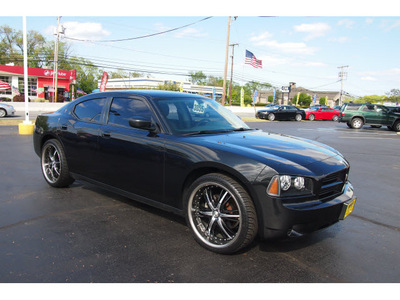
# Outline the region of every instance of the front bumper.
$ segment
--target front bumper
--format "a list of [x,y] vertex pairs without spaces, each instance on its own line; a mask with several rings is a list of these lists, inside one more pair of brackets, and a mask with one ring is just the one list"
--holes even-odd
[[[259,233],[262,239],[277,238],[287,236],[294,232],[301,234],[309,233],[329,226],[334,224],[340,220],[345,218],[345,212],[350,213],[354,205],[356,199],[353,188],[349,181],[344,185],[343,193],[335,198],[325,201],[317,200],[304,203],[288,204],[283,204],[279,198],[269,198],[265,199],[265,191],[260,190],[264,195],[264,201],[259,201],[258,205],[261,213],[261,224],[259,224]],[[352,206],[347,208],[350,203]]]

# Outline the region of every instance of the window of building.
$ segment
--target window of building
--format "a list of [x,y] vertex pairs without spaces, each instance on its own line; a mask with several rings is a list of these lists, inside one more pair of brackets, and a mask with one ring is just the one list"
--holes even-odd
[[137,99],[121,98],[114,98],[109,113],[108,124],[122,126],[126,127],[130,127],[129,123],[129,119],[137,117],[141,117],[148,120],[152,120],[152,113],[146,104],[142,101]]
[[80,119],[84,121],[93,122],[100,122],[103,108],[106,102],[106,98],[98,98],[89,100],[82,102],[77,105],[76,106],[74,110],[75,115]]
[[[37,96],[37,78],[28,78],[28,96]],[[18,89],[21,95],[23,95],[25,90],[24,78],[23,77],[19,77],[18,80]]]
[[[11,82],[12,81],[11,77],[5,76],[0,76],[0,80],[6,82],[11,86],[12,85]],[[11,95],[12,93],[12,89],[8,90],[2,91],[0,91],[0,95]]]

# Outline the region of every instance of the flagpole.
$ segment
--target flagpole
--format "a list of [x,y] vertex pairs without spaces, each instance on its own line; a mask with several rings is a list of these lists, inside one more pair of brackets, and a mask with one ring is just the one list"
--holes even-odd
[[25,120],[24,122],[19,124],[19,134],[33,134],[33,131],[34,125],[29,119],[29,106],[28,101],[29,103],[28,94],[29,90],[28,83],[28,71],[27,50],[27,43],[26,22],[26,16],[23,16],[23,45],[24,67],[24,86],[25,108]]

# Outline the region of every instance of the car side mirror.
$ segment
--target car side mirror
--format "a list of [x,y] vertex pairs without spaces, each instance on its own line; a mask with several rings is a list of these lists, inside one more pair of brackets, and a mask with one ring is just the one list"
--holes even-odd
[[132,119],[129,119],[129,124],[131,127],[140,129],[147,130],[151,132],[153,132],[156,130],[156,126],[150,120],[139,117],[136,117]]

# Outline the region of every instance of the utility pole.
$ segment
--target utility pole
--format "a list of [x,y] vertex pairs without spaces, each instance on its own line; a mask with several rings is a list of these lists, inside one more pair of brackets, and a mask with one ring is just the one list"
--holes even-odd
[[54,94],[53,101],[56,102],[57,102],[57,94],[58,74],[58,47],[59,43],[60,25],[60,20],[61,16],[57,17],[57,22],[56,37],[54,55],[54,65],[53,80]]
[[346,65],[348,66],[343,66],[337,67],[342,70],[339,73],[339,78],[341,82],[341,88],[339,101],[339,105],[342,105],[342,101],[343,87],[343,79],[347,79],[347,74],[348,74],[347,72],[343,72],[344,67],[345,68],[347,68],[350,66]]
[[234,44],[233,44],[228,45],[232,47],[232,54],[231,58],[232,56],[231,72],[231,76],[229,90],[229,104],[231,107],[231,98],[232,100],[231,95],[232,88],[233,74],[233,70],[234,54],[234,47],[240,45],[236,43]]
[[229,49],[229,40],[230,32],[231,16],[229,16],[228,19],[227,39],[226,46],[226,55],[225,59],[224,78],[223,86],[222,101],[222,105],[225,105],[226,89],[226,85],[227,69],[228,65]]

